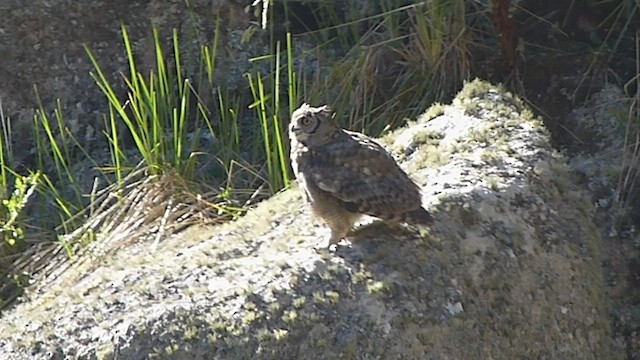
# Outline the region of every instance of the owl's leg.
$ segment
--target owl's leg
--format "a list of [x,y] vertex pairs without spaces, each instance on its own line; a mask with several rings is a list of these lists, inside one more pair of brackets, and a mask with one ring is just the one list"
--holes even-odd
[[342,227],[340,228],[331,228],[331,236],[329,237],[329,241],[327,247],[329,247],[334,244],[338,244],[342,239],[346,238],[346,237],[348,233],[351,229],[350,227],[345,229],[346,228]]
[[325,219],[327,223],[331,230],[331,235],[327,247],[330,247],[331,245],[339,243],[342,239],[346,238],[349,233],[352,229],[355,223],[360,216],[359,214],[345,212],[345,213],[336,214]]

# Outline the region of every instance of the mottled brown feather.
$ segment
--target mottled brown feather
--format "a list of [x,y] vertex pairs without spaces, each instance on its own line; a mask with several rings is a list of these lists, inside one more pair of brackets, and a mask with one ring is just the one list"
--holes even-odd
[[419,189],[388,153],[379,144],[359,134],[345,131],[335,135],[342,138],[310,150],[309,162],[301,167],[302,173],[308,173],[312,182],[321,190],[338,199],[346,210],[365,214],[391,220],[395,219],[394,213],[401,213],[418,209],[421,205]]
[[332,122],[328,107],[314,108],[304,105],[294,113],[290,127],[292,165],[308,200],[311,204],[312,210],[326,221],[333,230],[332,241],[345,233],[340,217],[346,217],[354,221],[349,214],[364,214],[377,217],[383,220],[416,224],[430,224],[432,220],[431,215],[421,207],[420,189],[398,165],[390,154],[379,144],[362,134],[341,129]]

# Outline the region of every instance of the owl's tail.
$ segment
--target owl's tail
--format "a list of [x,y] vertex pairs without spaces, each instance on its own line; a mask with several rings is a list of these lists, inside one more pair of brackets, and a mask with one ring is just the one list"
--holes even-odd
[[413,225],[429,225],[433,224],[434,219],[428,211],[421,207],[419,208],[402,214],[401,219],[402,222]]

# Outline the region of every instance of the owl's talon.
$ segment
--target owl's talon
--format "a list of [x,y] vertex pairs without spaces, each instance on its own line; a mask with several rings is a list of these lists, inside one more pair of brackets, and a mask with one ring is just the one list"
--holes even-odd
[[318,245],[314,246],[314,248],[315,252],[322,255],[322,254],[326,254],[336,252],[337,250],[337,244],[329,244],[328,246]]

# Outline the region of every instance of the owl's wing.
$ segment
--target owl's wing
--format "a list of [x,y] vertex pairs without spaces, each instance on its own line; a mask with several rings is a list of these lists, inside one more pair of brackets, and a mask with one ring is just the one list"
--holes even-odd
[[314,154],[306,172],[307,181],[334,198],[348,211],[362,213],[385,219],[391,219],[395,215],[420,208],[421,202],[419,190],[417,186],[397,164],[391,155],[384,150],[381,146],[372,140],[356,133],[345,132],[346,136],[340,141],[330,143],[314,150]]

